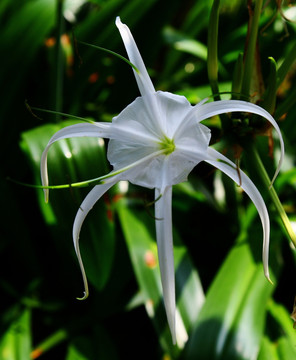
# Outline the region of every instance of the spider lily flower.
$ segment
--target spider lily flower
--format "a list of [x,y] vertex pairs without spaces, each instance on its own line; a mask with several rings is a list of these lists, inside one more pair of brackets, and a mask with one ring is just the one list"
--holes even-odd
[[[176,344],[175,309],[176,311],[172,226],[172,186],[187,180],[187,176],[198,163],[205,161],[223,172],[243,188],[257,208],[263,226],[263,263],[265,275],[270,282],[268,267],[268,256],[270,229],[269,216],[263,199],[256,187],[246,174],[238,168],[232,161],[209,146],[211,135],[210,130],[200,122],[215,115],[231,112],[244,112],[256,114],[263,117],[272,124],[278,134],[281,146],[281,156],[275,175],[278,174],[284,153],[284,144],[278,125],[270,114],[257,105],[237,100],[224,100],[208,103],[204,100],[193,107],[185,97],[166,92],[156,91],[153,85],[129,28],[118,17],[116,21],[130,61],[135,66],[133,70],[141,96],[137,98],[109,123],[98,122],[73,125],[58,131],[50,140],[42,155],[41,164],[41,174],[43,186],[48,186],[47,161],[47,154],[50,147],[57,140],[74,137],[101,137],[110,139],[108,146],[107,157],[114,170],[103,178],[102,182],[94,187],[85,198],[78,210],[73,227],[73,241],[83,278],[85,290],[84,298],[88,297],[88,286],[79,248],[79,235],[81,227],[89,211],[108,189],[121,180],[127,180],[136,185],[155,189],[155,202],[156,234],[164,304],[173,341]],[[48,201],[48,189],[44,189],[45,197]]]

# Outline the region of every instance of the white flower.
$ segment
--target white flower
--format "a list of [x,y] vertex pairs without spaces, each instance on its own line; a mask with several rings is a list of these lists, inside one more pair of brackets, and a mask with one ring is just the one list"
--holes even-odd
[[[175,315],[175,287],[172,230],[172,186],[186,180],[189,173],[199,162],[204,161],[218,168],[240,185],[249,196],[255,205],[260,216],[263,228],[263,260],[265,276],[270,280],[268,269],[268,258],[270,227],[268,213],[264,202],[259,192],[248,176],[240,170],[238,175],[237,166],[227,158],[209,146],[211,135],[210,130],[200,122],[215,115],[230,112],[246,112],[259,115],[267,119],[274,127],[278,133],[281,145],[281,159],[275,175],[276,177],[283,158],[284,146],[279,127],[271,115],[259,106],[243,101],[227,100],[208,103],[204,101],[194,106],[189,103],[185,97],[155,90],[129,28],[121,22],[118,16],[116,23],[122,38],[131,63],[135,65],[138,71],[133,70],[141,94],[117,116],[113,118],[112,123],[84,123],[67,127],[59,131],[52,137],[43,153],[41,163],[41,174],[43,186],[48,186],[47,163],[47,154],[50,147],[57,140],[73,137],[82,137],[87,136],[109,138],[107,158],[113,167],[113,171],[105,177],[101,184],[97,185],[91,190],[82,203],[77,213],[73,227],[73,238],[75,249],[82,272],[85,289],[84,298],[88,296],[88,286],[79,249],[79,235],[82,224],[89,211],[107,190],[120,180],[127,180],[134,184],[149,188],[155,188],[155,200],[156,234],[165,308],[174,344],[176,342]],[[48,189],[45,193],[46,201],[48,198]]]

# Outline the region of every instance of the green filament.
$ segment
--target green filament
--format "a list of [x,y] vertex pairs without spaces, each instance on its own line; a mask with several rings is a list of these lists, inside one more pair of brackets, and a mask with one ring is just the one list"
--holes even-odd
[[163,154],[166,155],[170,155],[175,149],[175,144],[173,139],[170,139],[165,136],[164,135],[162,142],[160,142],[160,146],[161,150],[164,150]]

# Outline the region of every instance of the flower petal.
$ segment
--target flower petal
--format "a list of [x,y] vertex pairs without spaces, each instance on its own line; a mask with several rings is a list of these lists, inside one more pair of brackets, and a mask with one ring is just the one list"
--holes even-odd
[[176,342],[175,313],[176,313],[175,294],[174,260],[173,251],[172,224],[172,187],[170,186],[164,189],[162,194],[159,189],[155,189],[155,196],[156,200],[155,205],[156,229],[159,262],[164,299],[164,303],[169,326],[172,336],[174,345]]
[[[113,119],[112,126],[112,136],[108,146],[107,156],[109,161],[113,166],[115,170],[127,167],[130,164],[138,161],[154,153],[155,155],[147,166],[142,168],[138,173],[136,178],[129,179],[132,183],[149,188],[163,188],[162,176],[158,175],[163,173],[163,162],[169,160],[167,164],[167,174],[165,186],[170,186],[186,180],[188,175],[195,166],[207,157],[207,149],[210,139],[210,130],[202,124],[199,124],[192,118],[178,135],[173,138],[173,134],[178,127],[182,125],[182,121],[187,115],[191,111],[192,107],[185,97],[159,91],[146,96],[154,99],[158,105],[155,116],[148,110],[144,97],[139,97],[131,104],[126,107],[118,116]],[[159,153],[159,149],[164,149],[162,144],[167,139],[172,139],[175,146],[174,152],[165,155],[165,151]],[[155,120],[160,125],[159,117],[161,120],[161,131],[156,127]],[[125,133],[120,132],[123,128]],[[154,107],[151,102],[151,109]]]
[[123,24],[120,19],[120,17],[116,17],[116,25],[119,30],[130,61],[134,65],[135,65],[139,72],[134,71],[133,69],[136,79],[141,95],[144,96],[144,95],[155,91],[154,87],[150,78],[147,71],[141,56],[134,39],[127,25]]
[[[153,93],[148,96],[142,97],[138,97],[130,104],[126,108],[122,110],[120,114],[112,119],[112,123],[114,136],[113,139],[134,142],[140,144],[159,141],[159,137],[163,132],[159,123],[161,116],[158,111],[154,115],[155,109],[159,106],[154,106],[152,101],[147,104],[147,100],[156,97],[156,93]],[[121,133],[121,129],[126,129],[122,137]]]
[[242,170],[238,169],[234,163],[224,156],[212,148],[208,148],[209,159],[205,160],[208,163],[214,166],[222,171],[231,178],[239,185],[240,185],[250,198],[256,207],[260,217],[263,229],[263,255],[262,253],[264,271],[266,278],[271,282],[269,274],[268,263],[269,240],[270,234],[270,225],[268,212],[266,206],[262,197],[260,193],[254,184],[246,174]]
[[277,176],[280,170],[283,161],[284,155],[284,143],[282,135],[279,127],[275,120],[266,110],[255,104],[243,101],[237,100],[222,100],[204,104],[201,106],[197,106],[200,104],[197,104],[196,113],[199,122],[215,115],[230,112],[246,112],[256,114],[263,117],[271,123],[277,132],[279,139],[281,147],[281,153],[279,163],[276,170],[271,183],[272,184]]
[[[63,139],[74,137],[104,137],[109,138],[111,133],[111,123],[96,123],[92,124],[88,123],[81,124],[77,124],[65,127],[54,134],[49,141],[45,149],[42,154],[41,161],[41,178],[43,186],[48,186],[47,156],[49,150],[52,144],[57,141]],[[49,189],[44,189],[45,201],[48,202]]]
[[120,180],[120,176],[116,175],[110,182],[100,185],[96,185],[88,194],[83,201],[79,208],[74,221],[73,228],[73,241],[75,250],[79,264],[82,275],[84,287],[84,295],[81,299],[87,298],[89,292],[88,289],[88,284],[86,275],[81,256],[79,246],[79,236],[82,225],[87,215],[92,208],[95,204],[109,189],[111,187]]

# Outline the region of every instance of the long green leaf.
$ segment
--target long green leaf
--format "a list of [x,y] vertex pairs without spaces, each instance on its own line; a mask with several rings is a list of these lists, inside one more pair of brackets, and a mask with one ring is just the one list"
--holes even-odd
[[1,360],[26,360],[30,359],[31,345],[31,314],[30,310],[26,309],[20,315],[11,325],[2,337],[0,341],[0,356]]
[[257,355],[262,334],[265,316],[266,300],[269,296],[272,290],[272,286],[267,282],[262,273],[262,266],[255,263],[250,247],[247,243],[240,243],[232,249],[229,254],[206,295],[206,300],[199,315],[196,326],[185,352],[185,359],[248,359],[253,358]]
[[[1,118],[6,118],[11,111],[13,102],[20,98],[18,97],[20,90],[23,90],[22,86],[28,71],[40,47],[44,42],[46,36],[53,27],[55,19],[54,14],[56,2],[51,0],[35,0],[23,2],[10,2],[9,11],[10,15],[9,22],[1,22],[4,26],[0,32],[0,36],[1,50],[3,55],[1,61],[0,82],[5,85],[5,90],[1,95],[2,105],[0,109]],[[5,122],[1,122],[1,126],[5,126]],[[23,92],[21,96],[25,96]]]
[[[55,143],[49,151],[48,160],[50,183],[64,183],[91,178],[95,175],[108,173],[104,143],[102,139],[92,138],[73,138]],[[81,248],[86,270],[90,280],[99,290],[105,285],[111,271],[115,246],[115,232],[110,199],[106,196],[90,213],[86,220],[81,232]],[[51,191],[49,204],[45,204],[42,190],[38,190],[38,197],[41,210],[48,225],[58,225],[53,235],[58,247],[65,257],[70,248],[73,252],[71,236],[74,217],[86,192],[69,188],[63,191]],[[35,177],[36,183],[40,183],[40,163],[41,155],[50,137],[57,131],[66,125],[73,124],[73,121],[67,121],[58,125],[48,124],[22,134],[21,146],[27,156]],[[60,239],[68,239],[61,245]]]
[[261,344],[260,351],[259,355],[257,360],[281,360],[278,356],[275,345],[271,341],[268,337],[263,337]]
[[[212,94],[214,95],[219,93],[218,74],[218,34],[219,12],[220,0],[214,0],[210,16],[209,24],[208,37],[208,44],[207,65],[208,75],[210,86],[211,84]],[[214,96],[215,100],[220,100],[220,96]]]

